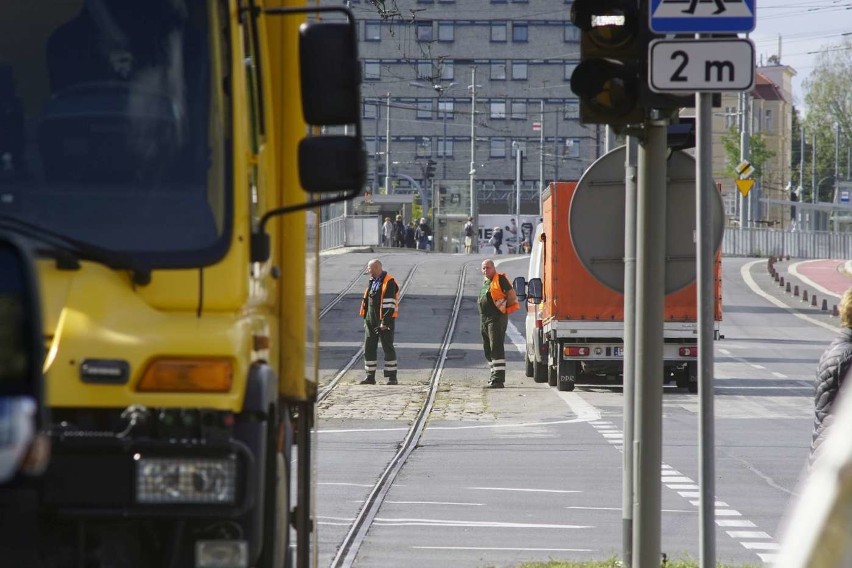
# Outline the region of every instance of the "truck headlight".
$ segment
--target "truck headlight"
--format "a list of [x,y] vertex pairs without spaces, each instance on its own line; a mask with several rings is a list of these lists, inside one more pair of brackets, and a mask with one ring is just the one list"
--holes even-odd
[[159,504],[190,503],[227,505],[235,503],[237,482],[237,461],[236,456],[221,458],[146,458],[136,453],[136,498],[138,503]]
[[249,564],[248,559],[248,545],[246,541],[234,540],[224,541],[197,541],[195,551],[195,568],[248,568]]

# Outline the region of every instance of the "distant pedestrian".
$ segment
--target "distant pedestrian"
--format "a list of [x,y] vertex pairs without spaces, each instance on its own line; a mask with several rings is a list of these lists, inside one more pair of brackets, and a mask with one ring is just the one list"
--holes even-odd
[[495,226],[492,232],[492,235],[489,242],[494,248],[495,254],[502,254],[501,248],[503,240],[503,231],[499,226]]
[[398,214],[394,223],[393,240],[393,246],[398,247],[405,247],[405,233],[406,227],[402,219],[402,215]]
[[414,222],[412,221],[405,227],[404,247],[413,249],[416,248],[415,231]]
[[852,287],[843,294],[839,306],[841,330],[839,334],[829,345],[820,358],[817,369],[815,381],[815,417],[809,463],[811,467],[822,451],[822,445],[827,435],[827,431],[834,419],[831,413],[834,402],[847,376],[852,368]]
[[430,250],[430,238],[432,232],[425,218],[421,218],[417,227],[415,230],[415,240],[417,244],[417,249],[422,250]]
[[389,217],[385,217],[384,222],[382,226],[382,244],[384,247],[388,247],[392,246],[392,242],[393,232],[394,225]]
[[471,254],[473,246],[473,241],[475,233],[475,230],[473,222],[473,217],[469,217],[463,228],[464,236],[464,249],[466,254]]
[[359,315],[364,319],[364,364],[366,376],[359,384],[376,384],[375,376],[378,364],[378,345],[381,341],[384,356],[384,375],[388,385],[397,385],[397,358],[394,345],[395,320],[398,313],[399,288],[394,278],[383,270],[381,261],[373,259],[368,262],[367,269],[371,279],[362,299]]
[[517,297],[506,274],[497,272],[492,259],[487,259],[482,262],[481,267],[484,279],[478,300],[481,332],[485,357],[490,367],[490,377],[486,388],[504,388],[506,363],[505,356],[505,338],[508,321],[508,315],[518,309]]

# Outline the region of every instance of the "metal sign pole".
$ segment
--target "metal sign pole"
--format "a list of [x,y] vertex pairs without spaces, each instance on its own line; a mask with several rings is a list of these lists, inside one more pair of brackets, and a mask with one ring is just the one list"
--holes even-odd
[[665,289],[665,260],[667,167],[666,163],[667,143],[666,121],[658,119],[645,121],[645,139],[638,149],[639,167],[637,213],[637,234],[636,305],[643,308],[636,313],[636,348],[634,482],[635,489],[633,547],[633,568],[642,568],[660,565],[662,422],[663,336],[664,329],[663,320]]
[[697,93],[696,101],[696,207],[698,338],[699,434],[699,460],[700,566],[704,568],[715,567],[715,475],[714,398],[714,362],[713,349],[715,298],[714,244],[712,240],[713,224],[712,200],[715,189],[712,177],[712,93]]

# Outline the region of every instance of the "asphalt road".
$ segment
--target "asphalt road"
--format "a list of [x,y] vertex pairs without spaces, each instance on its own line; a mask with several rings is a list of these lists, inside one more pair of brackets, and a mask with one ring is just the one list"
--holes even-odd
[[[397,331],[400,386],[357,386],[364,373],[360,359],[320,407],[316,440],[318,566],[328,566],[366,496],[397,447],[422,398],[450,312],[461,267],[468,265],[461,319],[456,328],[434,410],[421,441],[387,495],[359,553],[356,565],[374,567],[515,566],[524,561],[556,559],[602,559],[621,554],[622,397],[620,388],[588,386],[566,394],[524,376],[522,336],[511,329],[523,330],[523,312],[512,314],[507,347],[507,389],[482,390],[488,376],[480,341],[475,300],[481,283],[480,256],[411,253],[340,254],[324,257],[321,267],[321,305],[325,305],[355,277],[373,255],[382,258],[386,269],[402,283],[412,266],[418,265],[400,308]],[[789,296],[768,276],[765,260],[727,258],[723,259],[724,338],[715,342],[716,550],[718,562],[759,564],[773,560],[782,517],[806,460],[812,425],[812,384],[817,358],[833,336],[837,321]],[[669,557],[698,556],[698,396],[666,389],[663,399],[663,470],[661,548]],[[362,328],[356,311],[368,277],[363,275],[351,291],[321,322],[320,377],[327,382],[361,346]],[[496,257],[509,277],[526,274],[526,257]]]

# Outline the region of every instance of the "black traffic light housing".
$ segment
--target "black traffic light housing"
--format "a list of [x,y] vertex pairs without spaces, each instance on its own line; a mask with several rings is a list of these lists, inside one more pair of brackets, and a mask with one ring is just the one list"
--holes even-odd
[[434,178],[435,176],[436,165],[437,165],[436,161],[432,159],[428,159],[426,163],[425,174],[424,176],[427,181]]
[[643,122],[647,108],[670,110],[693,105],[693,97],[652,93],[648,86],[648,47],[651,40],[662,36],[652,33],[649,28],[648,0],[574,0],[570,13],[571,22],[581,30],[581,60],[571,76],[571,89],[580,98],[580,122],[588,124],[606,124],[619,127]]

